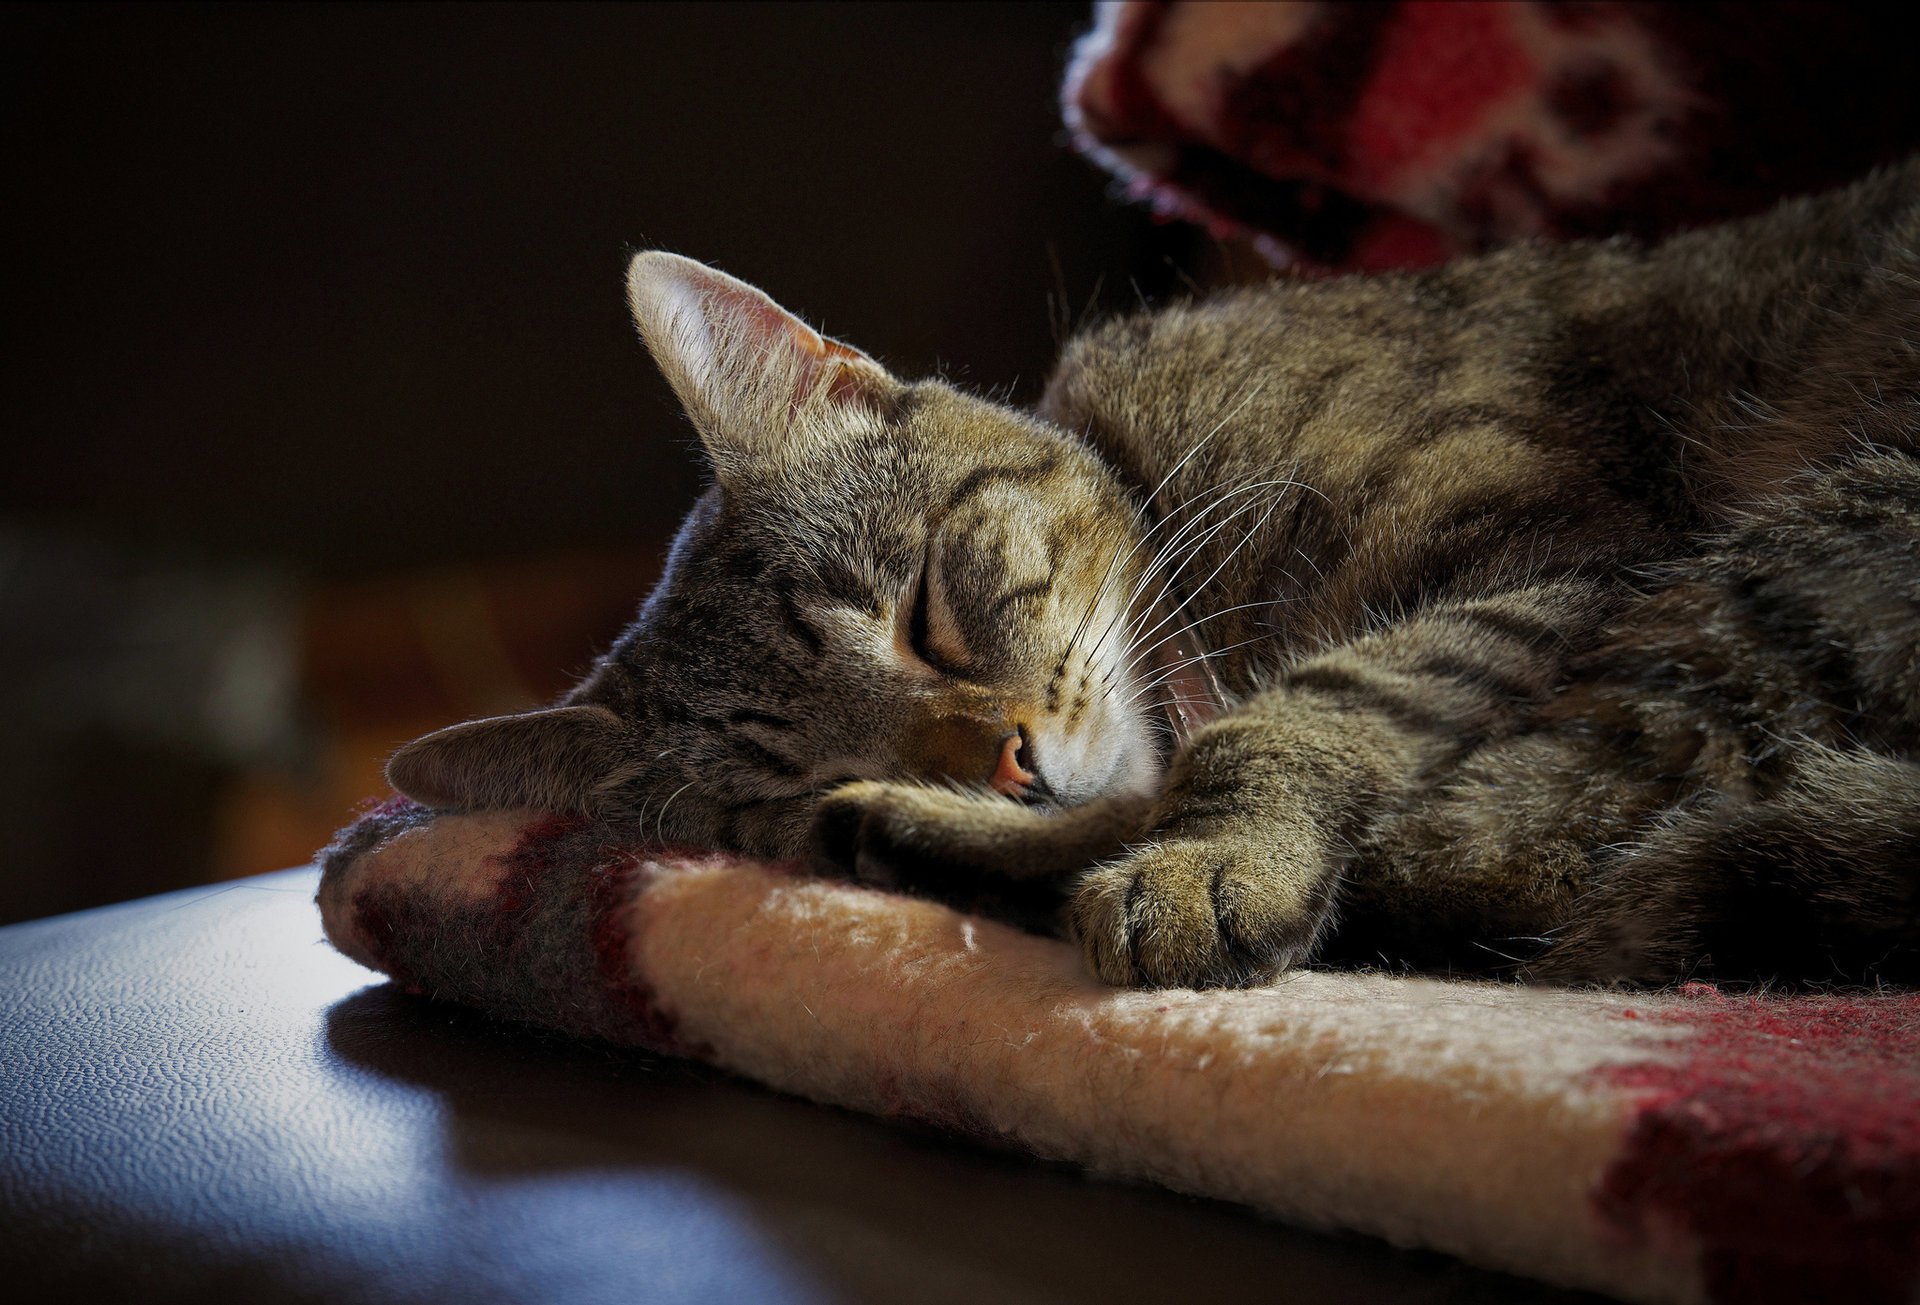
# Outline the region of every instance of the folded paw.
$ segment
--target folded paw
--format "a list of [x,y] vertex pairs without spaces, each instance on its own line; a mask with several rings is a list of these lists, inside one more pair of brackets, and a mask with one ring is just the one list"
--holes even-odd
[[1134,797],[1107,799],[1054,812],[1028,807],[996,794],[900,783],[858,782],[840,787],[824,797],[813,818],[811,843],[814,865],[825,872],[844,874],[869,883],[915,889],[957,902],[1018,887],[1049,894],[1055,903],[1067,878],[1110,854],[1138,831],[1146,800]]
[[915,819],[912,799],[917,791],[900,785],[866,781],[847,784],[829,793],[821,802],[812,820],[810,843],[815,868],[825,873],[840,874],[866,882],[889,886],[901,882],[900,868],[911,861],[920,821]]
[[1265,981],[1307,958],[1329,917],[1332,879],[1311,844],[1274,846],[1243,839],[1180,839],[1146,847],[1086,875],[1076,893],[1070,913],[1073,934],[1082,946],[1090,970],[1108,983],[1165,987],[1249,986]]
[[1023,842],[1044,834],[1044,817],[995,794],[958,792],[944,788],[880,782],[855,782],[835,790],[823,800],[814,817],[811,841],[816,867],[878,885],[914,888],[945,896],[965,895],[980,879],[1008,873]]

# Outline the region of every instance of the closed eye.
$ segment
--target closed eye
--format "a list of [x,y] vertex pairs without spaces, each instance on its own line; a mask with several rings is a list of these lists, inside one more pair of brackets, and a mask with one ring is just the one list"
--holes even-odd
[[967,662],[963,651],[956,655],[956,649],[962,647],[949,612],[943,602],[935,612],[933,560],[930,556],[920,571],[908,616],[907,641],[912,653],[931,668],[944,675],[962,678]]

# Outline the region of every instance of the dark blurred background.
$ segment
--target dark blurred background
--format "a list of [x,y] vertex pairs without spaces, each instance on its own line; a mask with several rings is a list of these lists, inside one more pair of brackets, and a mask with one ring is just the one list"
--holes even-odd
[[1033,397],[1065,320],[1165,294],[1196,254],[1185,230],[1154,226],[1063,144],[1055,91],[1085,4],[25,8],[0,11],[10,248],[0,515],[0,921],[301,862],[380,785],[385,753],[424,728],[550,698],[616,634],[655,575],[664,541],[700,484],[688,433],[626,321],[620,278],[629,248],[663,246],[719,264],[907,374],[941,373],[967,386]]

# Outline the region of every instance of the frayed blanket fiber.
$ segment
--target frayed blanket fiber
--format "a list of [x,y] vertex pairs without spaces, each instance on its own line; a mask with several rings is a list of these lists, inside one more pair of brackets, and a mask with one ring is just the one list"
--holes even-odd
[[1548,1281],[1647,1302],[1913,1301],[1920,1286],[1920,994],[1732,996],[1698,984],[1667,995],[1579,992],[1360,973],[1302,972],[1249,991],[1123,991],[1087,979],[1071,946],[933,904],[731,857],[638,845],[586,820],[524,811],[441,816],[396,799],[347,829],[326,852],[319,900],[328,936],[341,951],[411,990],[533,1025],[702,1061],[814,1100],[923,1123],[1106,1173],[1245,1204],[1299,1225],[1360,1231]]

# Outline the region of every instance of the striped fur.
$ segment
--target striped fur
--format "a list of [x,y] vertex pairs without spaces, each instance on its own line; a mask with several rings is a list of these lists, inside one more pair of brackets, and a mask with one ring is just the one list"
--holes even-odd
[[[1317,956],[1578,982],[1723,977],[1837,980],[1920,977],[1920,366],[1920,170],[1910,166],[1752,221],[1644,248],[1622,243],[1514,250],[1420,274],[1275,285],[1109,323],[1071,342],[1036,415],[892,376],[866,356],[823,340],[748,287],[664,254],[636,260],[635,318],[699,428],[717,473],[637,623],[556,714],[544,712],[527,764],[502,757],[512,724],[432,735],[395,757],[396,785],[444,805],[502,805],[514,795],[592,810],[667,838],[798,857],[873,879],[1064,916],[1098,975],[1116,983],[1250,984]],[[591,706],[610,708],[628,732],[613,744]]]

